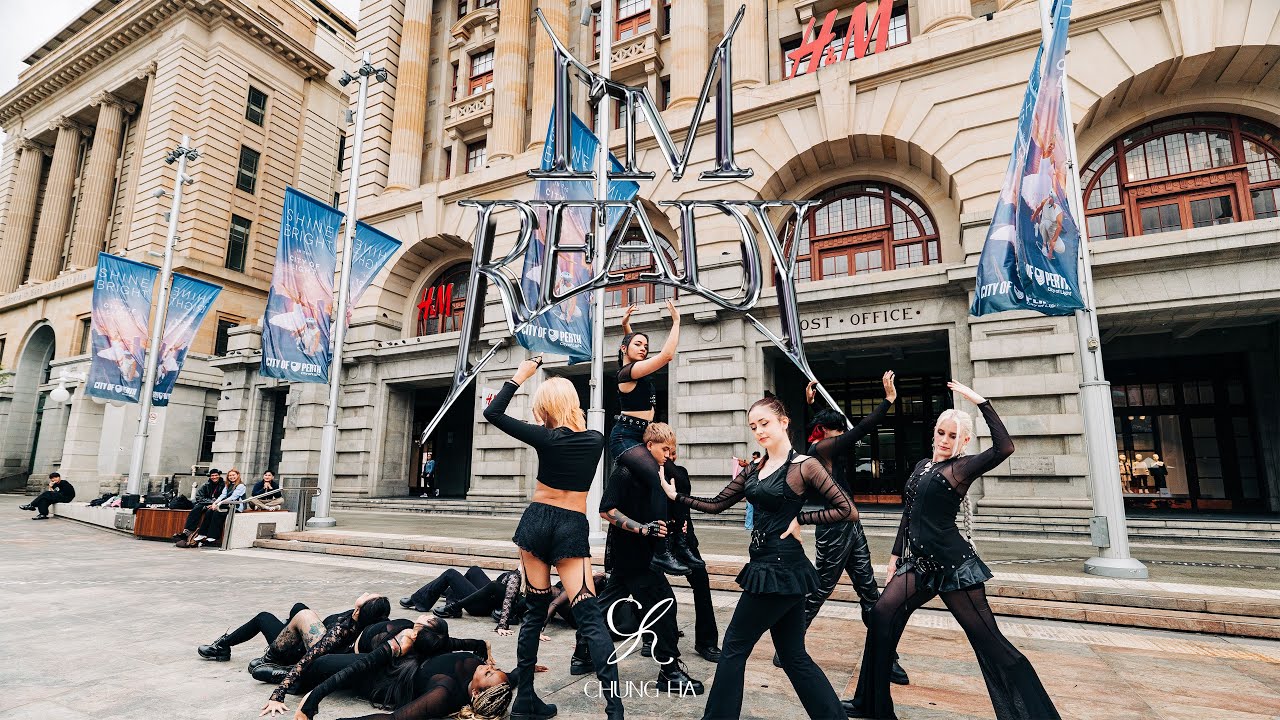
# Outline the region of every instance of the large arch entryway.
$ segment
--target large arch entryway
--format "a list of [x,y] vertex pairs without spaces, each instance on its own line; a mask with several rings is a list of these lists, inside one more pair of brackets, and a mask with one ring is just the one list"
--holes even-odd
[[46,393],[40,392],[39,387],[48,382],[51,364],[56,346],[55,332],[49,324],[41,324],[30,333],[18,357],[7,419],[0,437],[0,453],[3,457],[3,465],[0,469],[0,481],[30,473],[36,449]]

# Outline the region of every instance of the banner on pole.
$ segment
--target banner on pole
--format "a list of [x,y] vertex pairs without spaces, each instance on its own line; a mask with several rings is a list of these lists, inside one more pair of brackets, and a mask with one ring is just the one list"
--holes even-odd
[[[592,358],[592,296],[587,292],[560,302],[554,309],[538,318],[516,335],[518,342],[527,350],[568,356],[570,365]],[[525,257],[521,285],[526,297],[538,297],[547,243],[548,213],[545,207],[535,208],[539,223]],[[573,171],[594,172],[599,142],[592,130],[575,115],[571,115],[570,161]],[[535,184],[534,198],[539,201],[595,200],[594,180],[540,180]],[[590,282],[592,273],[584,254],[573,252],[557,253],[554,275],[557,293]],[[593,211],[587,207],[566,208],[560,227],[560,243],[566,245],[584,244],[594,229]],[[610,181],[607,199],[629,201],[639,192],[639,184],[629,181]],[[549,125],[540,168],[547,172],[554,167],[555,149],[554,115]],[[622,207],[608,209],[607,222],[608,232],[611,237],[625,211]],[[610,152],[609,160],[612,172],[622,172],[622,166]]]
[[146,349],[149,339],[148,326],[157,271],[155,267],[105,253],[99,253],[92,299],[91,330],[92,354],[86,392],[91,396],[110,401],[138,403],[144,371]]
[[349,287],[348,314],[349,319],[350,308],[354,307],[359,299],[371,284],[376,275],[401,246],[402,242],[363,222],[357,222],[353,242],[353,252]]
[[1019,116],[1015,146],[980,259],[971,314],[979,316],[1004,310],[1031,309],[1046,315],[1066,315],[1084,307],[1078,276],[1080,232],[1070,208],[1068,149],[1067,127],[1062,100],[1071,0],[1058,0],[1054,10],[1053,32],[1048,49],[1041,45]]
[[290,187],[286,189],[276,261],[263,323],[261,375],[297,382],[327,383],[329,379],[330,337],[334,303],[334,279],[336,267],[336,235],[343,216],[339,211]]
[[170,291],[164,330],[159,353],[156,380],[152,393],[153,407],[166,407],[184,363],[190,343],[221,290],[220,286],[174,272]]

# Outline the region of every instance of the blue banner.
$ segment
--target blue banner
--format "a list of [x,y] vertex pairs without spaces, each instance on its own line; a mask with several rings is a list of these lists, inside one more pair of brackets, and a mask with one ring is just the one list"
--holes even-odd
[[339,211],[290,187],[286,192],[275,266],[263,322],[261,375],[297,382],[327,383],[329,379],[330,349],[330,334],[334,302],[334,279],[336,267],[336,235],[343,216]]
[[971,314],[979,316],[1004,310],[1029,309],[1048,315],[1066,315],[1085,306],[1077,279],[1080,232],[1069,206],[1068,128],[1062,102],[1068,29],[1072,0],[1059,0],[1054,9],[1053,31],[1049,47],[1039,50],[1019,117],[1017,139],[980,259]]
[[362,222],[357,222],[354,236],[348,307],[354,307],[363,293],[371,284],[376,275],[401,246],[400,241]]
[[175,273],[171,285],[163,335],[160,348],[156,380],[153,390],[153,407],[167,406],[192,340],[196,334],[201,323],[221,291],[221,287],[198,279]]
[[148,326],[157,269],[152,266],[100,252],[96,269],[94,290],[92,298],[91,335],[92,354],[86,392],[91,396],[106,400],[133,403],[138,402],[143,379],[146,348],[149,338]]
[[[591,293],[583,293],[558,304],[555,308],[536,319],[515,337],[529,351],[567,355],[570,365],[592,358],[591,338],[592,318]],[[536,297],[539,292],[543,260],[546,252],[547,211],[537,210],[539,224],[525,256],[521,287],[525,297]],[[534,196],[537,201],[595,200],[594,180],[541,180],[536,183]],[[593,171],[599,144],[591,129],[576,116],[572,115],[570,163],[575,171]],[[558,293],[590,281],[592,272],[582,253],[566,252],[557,254],[555,275]],[[561,245],[582,245],[593,228],[592,214],[589,208],[575,208],[564,211],[560,232]],[[639,189],[638,183],[629,181],[609,182],[608,199],[627,201],[635,197]],[[552,170],[555,150],[553,121],[549,124],[540,169]],[[624,212],[623,208],[612,208],[607,213],[608,232],[611,236]],[[610,152],[609,160],[612,170],[620,172],[623,168]]]

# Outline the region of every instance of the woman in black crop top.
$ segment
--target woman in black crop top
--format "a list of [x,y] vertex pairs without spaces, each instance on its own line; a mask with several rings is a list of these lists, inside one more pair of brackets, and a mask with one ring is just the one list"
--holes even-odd
[[889,582],[873,610],[854,701],[845,706],[851,717],[895,718],[889,680],[890,664],[910,614],[935,596],[940,596],[973,645],[998,720],[1060,718],[1030,662],[1000,633],[986,598],[984,583],[993,575],[955,525],[956,514],[973,481],[1000,464],[1015,451],[1013,441],[990,403],[971,389],[953,380],[948,387],[977,406],[991,431],[992,446],[974,456],[963,454],[973,434],[973,420],[967,413],[951,409],[941,414],[935,427],[932,458],[918,463],[905,485],[903,515],[888,569]]
[[[703,716],[704,720],[741,717],[745,664],[761,635],[768,629],[785,671],[809,717],[824,720],[843,717],[840,701],[825,675],[805,650],[804,596],[818,587],[817,573],[805,555],[801,541],[801,525],[838,523],[858,517],[849,496],[834,482],[820,461],[794,452],[788,434],[789,419],[782,403],[772,396],[752,404],[747,417],[754,436],[767,453],[762,464],[751,464],[714,498],[704,499],[677,493],[673,480],[661,480],[667,497],[702,512],[720,513],[746,498],[755,506],[749,562],[736,578],[743,591],[724,637],[720,658]],[[808,493],[821,497],[827,505],[823,510],[801,512]]]
[[[619,370],[616,377],[620,410],[609,436],[608,451],[614,462],[623,464],[635,477],[643,479],[648,485],[650,510],[647,517],[668,519],[668,505],[658,478],[659,465],[644,447],[643,436],[647,425],[654,420],[657,394],[652,375],[665,367],[674,359],[679,341],[680,316],[672,301],[668,300],[666,304],[672,319],[672,328],[661,350],[655,354],[649,354],[649,338],[647,334],[632,331],[629,318],[637,306],[628,307],[622,319],[624,336],[618,351]],[[691,572],[690,564],[699,565],[706,564],[688,551],[681,535],[681,542],[677,544],[679,555],[673,557],[669,543],[672,538],[654,539],[651,566],[655,571],[683,576]]]
[[519,548],[525,581],[525,612],[517,640],[516,696],[511,713],[512,720],[545,720],[556,715],[556,708],[539,700],[533,690],[533,676],[540,636],[552,598],[550,568],[554,565],[569,597],[579,632],[588,642],[597,676],[601,681],[609,719],[623,718],[622,702],[613,691],[618,687],[617,667],[608,663],[614,647],[595,595],[585,501],[603,452],[604,435],[587,428],[577,393],[569,379],[551,378],[544,380],[533,395],[532,412],[536,425],[507,416],[507,408],[519,385],[532,376],[541,364],[541,359],[525,360],[484,411],[484,417],[499,429],[534,448],[539,458],[536,489],[512,539]]

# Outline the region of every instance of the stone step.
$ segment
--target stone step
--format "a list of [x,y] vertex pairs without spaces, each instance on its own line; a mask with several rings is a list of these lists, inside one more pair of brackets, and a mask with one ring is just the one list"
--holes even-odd
[[[989,601],[995,613],[1009,616],[1050,619],[1263,638],[1280,639],[1280,604],[1260,599],[1147,591],[1108,589],[1093,586],[1006,581],[996,578],[986,584]],[[497,571],[517,569],[519,560],[515,548],[505,543],[485,543],[448,539],[418,539],[379,535],[351,535],[335,532],[291,533],[256,541],[254,547],[279,550],[462,567],[474,565]],[[739,591],[734,579],[743,565],[743,559],[709,558],[707,569],[713,589]],[[831,598],[841,602],[857,602],[857,596],[844,577]],[[671,578],[673,585],[688,586],[683,578]],[[940,601],[934,600],[928,607],[942,608]]]

